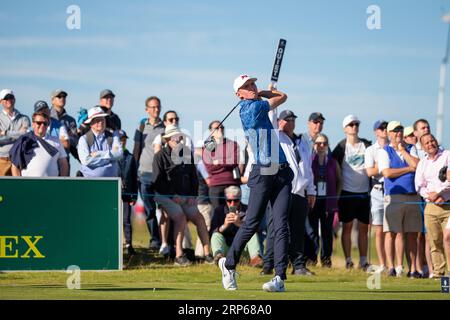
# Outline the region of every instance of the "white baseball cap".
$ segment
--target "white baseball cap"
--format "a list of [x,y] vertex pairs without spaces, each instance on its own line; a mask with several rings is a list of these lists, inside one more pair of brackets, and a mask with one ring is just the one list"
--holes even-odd
[[403,133],[403,128],[402,124],[398,121],[391,121],[388,123],[387,130],[388,132],[395,131],[402,131]]
[[351,123],[354,122],[360,123],[360,120],[354,115],[347,115],[344,119],[342,124],[344,128]]
[[406,137],[412,134],[413,132],[414,134],[414,128],[411,126],[406,126],[408,127],[404,127],[403,134]]
[[92,119],[100,117],[106,117],[109,115],[107,114],[106,114],[100,106],[96,106],[88,110],[88,119],[84,122],[87,124],[89,124],[92,120]]
[[4,89],[0,91],[0,100],[2,100],[8,95],[14,95],[13,91],[10,89]]
[[248,80],[257,81],[257,78],[251,77],[246,74],[242,74],[235,79],[233,85],[234,92],[237,93],[237,92]]

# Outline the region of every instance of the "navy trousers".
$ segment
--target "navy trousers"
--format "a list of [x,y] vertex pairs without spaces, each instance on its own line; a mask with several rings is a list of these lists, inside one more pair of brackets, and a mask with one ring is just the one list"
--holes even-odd
[[148,230],[151,236],[150,245],[151,246],[159,248],[161,245],[161,239],[158,222],[156,215],[156,204],[154,200],[154,195],[153,197],[154,191],[153,184],[148,182],[140,181],[140,189],[141,195],[144,205]]
[[234,239],[226,258],[225,267],[230,270],[235,269],[240,259],[242,253],[247,243],[257,230],[265,213],[268,202],[270,201],[273,213],[274,255],[274,262],[275,274],[279,276],[283,279],[286,279],[286,272],[288,261],[289,232],[288,227],[288,216],[291,194],[291,184],[293,177],[293,171],[288,167],[280,168],[275,175],[261,175],[261,165],[253,165],[252,170],[249,176],[248,185],[250,188],[250,195],[248,207],[245,219],[238,231]]
[[123,222],[126,244],[132,244],[132,234],[131,217],[132,209],[131,205],[127,202],[123,200]]
[[[290,240],[288,252],[289,259],[293,266],[294,270],[306,267],[306,255],[304,254],[305,236],[305,224],[308,212],[308,202],[306,198],[295,194],[293,194],[291,200],[291,204],[289,212],[289,228]],[[274,265],[273,247],[274,245],[273,220],[271,212],[268,212],[268,233],[266,247],[266,252],[264,258],[264,269],[273,269]]]
[[[333,247],[333,227],[334,213],[327,213],[326,208],[326,199],[318,198],[312,211],[308,216],[306,223],[306,238],[305,251],[308,258],[316,263],[320,249],[320,256],[322,263],[331,259]],[[320,228],[321,240],[319,236],[319,220],[320,222]]]

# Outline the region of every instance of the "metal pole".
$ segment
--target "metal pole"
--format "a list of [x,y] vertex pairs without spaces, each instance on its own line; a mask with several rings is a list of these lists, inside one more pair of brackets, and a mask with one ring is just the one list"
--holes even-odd
[[[444,103],[445,89],[446,69],[448,58],[449,49],[450,27],[450,22],[449,24],[445,55],[441,62],[440,71],[439,91],[438,98],[437,114],[436,129],[436,138],[440,144],[442,143],[443,135],[444,111]],[[444,21],[448,22],[444,17]]]

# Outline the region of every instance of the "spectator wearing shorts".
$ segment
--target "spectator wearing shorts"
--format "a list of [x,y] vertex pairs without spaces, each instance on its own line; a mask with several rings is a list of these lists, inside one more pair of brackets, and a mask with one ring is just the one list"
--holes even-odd
[[170,125],[165,128],[165,133],[162,137],[166,143],[162,150],[155,155],[153,165],[153,182],[156,193],[155,199],[167,213],[169,217],[174,223],[174,235],[176,254],[175,261],[175,265],[185,266],[192,263],[184,256],[182,244],[184,236],[184,230],[188,219],[192,221],[197,228],[197,232],[202,242],[205,255],[205,262],[209,263],[213,263],[213,258],[210,252],[210,244],[209,237],[205,221],[197,208],[198,184],[197,170],[193,160],[193,155],[189,146],[185,146],[183,142],[184,135],[176,125]]
[[387,131],[387,122],[383,120],[377,120],[374,124],[373,128],[376,138],[376,142],[365,150],[365,166],[367,174],[372,180],[371,201],[371,223],[375,230],[375,242],[379,265],[379,268],[375,271],[380,272],[385,271],[386,262],[386,258],[384,246],[383,218],[384,214],[384,180],[378,169],[378,152],[384,148],[384,146],[388,144]]
[[[419,205],[417,204],[420,200],[416,192],[414,182],[416,167],[419,160],[412,155],[415,153],[414,146],[406,145],[403,139],[403,127],[399,121],[390,121],[387,128],[390,144],[385,146],[378,154],[378,167],[384,178],[385,200],[385,214],[383,224],[383,231],[386,233],[385,238],[385,246],[387,265],[389,269],[389,276],[402,276],[403,272],[403,258],[404,252],[403,235],[406,234],[408,245],[408,254],[411,260],[410,275],[416,278],[421,277],[416,268],[417,235],[422,229],[422,222]],[[396,258],[397,265],[394,269],[394,254]]]
[[364,163],[365,150],[372,144],[367,140],[358,137],[360,121],[355,115],[347,115],[343,121],[343,128],[347,138],[339,142],[333,151],[333,156],[337,161],[341,168],[343,185],[342,191],[338,202],[339,212],[339,220],[343,223],[343,227],[341,239],[346,261],[346,269],[354,268],[351,256],[351,235],[354,219],[358,219],[358,245],[360,258],[359,267],[365,271],[370,266],[367,259],[368,239],[368,227],[370,220],[370,201],[369,194],[370,180],[367,176]]
[[[425,211],[425,223],[427,230],[427,234],[430,244],[431,254],[433,266],[433,272],[429,277],[439,277],[445,275],[445,266],[446,262],[443,238],[445,229],[448,223],[450,215],[450,204],[447,203],[450,199],[450,182],[443,182],[439,180],[439,172],[443,166],[450,166],[450,151],[439,149],[438,144],[434,136],[428,132],[420,137],[420,141],[422,145],[422,149],[427,153],[426,157],[419,162],[416,173],[415,180],[416,189],[426,202]],[[450,272],[450,256],[447,251],[447,268]]]

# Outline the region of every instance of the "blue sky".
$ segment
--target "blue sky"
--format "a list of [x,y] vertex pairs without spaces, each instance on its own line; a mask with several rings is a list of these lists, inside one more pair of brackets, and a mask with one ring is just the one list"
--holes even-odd
[[[279,38],[288,39],[278,86],[290,96],[283,108],[289,108],[297,114],[297,131],[305,131],[307,117],[311,112],[322,111],[327,119],[324,130],[330,137],[333,147],[343,136],[341,122],[347,114],[354,113],[362,120],[360,135],[373,139],[372,124],[376,119],[399,120],[408,125],[420,117],[427,117],[435,130],[440,62],[444,54],[447,26],[441,21],[442,9],[450,12],[450,1],[436,0],[406,1],[402,0],[380,1],[351,0],[281,1],[277,2],[245,1],[214,1],[40,1],[38,5],[28,1],[2,2],[0,38],[0,88],[13,88],[17,99],[16,108],[31,116],[33,103],[41,98],[48,101],[51,90],[61,87],[68,92],[67,109],[72,116],[82,107],[89,108],[98,103],[99,92],[106,87],[116,92],[114,111],[118,113],[128,134],[132,134],[141,118],[145,116],[144,103],[146,97],[157,94],[162,100],[163,110],[174,109],[181,115],[181,126],[194,133],[194,121],[203,121],[204,131],[211,120],[222,118],[237,101],[232,90],[233,79],[242,72],[257,76],[259,88],[268,86],[276,48]],[[74,4],[81,8],[81,30],[70,30],[66,28],[67,7]],[[381,30],[371,30],[366,27],[367,7],[373,4],[381,8]],[[450,97],[447,93],[443,145],[450,146]],[[225,124],[227,128],[241,128],[237,110]]]

